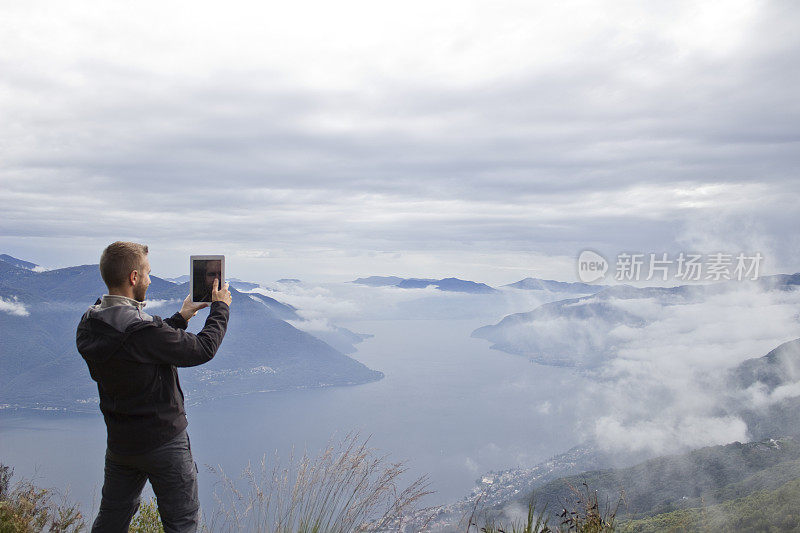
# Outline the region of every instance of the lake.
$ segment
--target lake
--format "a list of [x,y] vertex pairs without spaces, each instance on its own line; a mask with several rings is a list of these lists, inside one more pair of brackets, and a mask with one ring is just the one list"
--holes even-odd
[[[352,430],[369,439],[370,445],[394,461],[403,460],[408,467],[407,480],[428,473],[434,493],[423,502],[429,506],[456,500],[468,493],[482,472],[531,466],[578,443],[573,422],[578,400],[573,394],[581,378],[569,369],[541,366],[520,357],[490,349],[487,341],[469,338],[470,332],[488,322],[474,320],[394,320],[350,322],[342,325],[354,331],[375,335],[360,344],[354,358],[387,375],[380,381],[357,386],[252,394],[187,407],[192,450],[200,471],[201,499],[205,511],[213,507],[213,490],[216,479],[203,465],[221,465],[230,476],[236,477],[250,460],[256,464],[265,453],[270,459],[277,450],[282,458],[307,449],[312,456],[324,448],[332,438],[339,439]],[[41,486],[68,489],[70,499],[80,501],[85,512],[92,517],[99,503],[105,445],[105,427],[99,411],[95,414],[68,414],[53,412],[16,411],[0,413],[0,462],[14,466],[17,475],[32,478]]]

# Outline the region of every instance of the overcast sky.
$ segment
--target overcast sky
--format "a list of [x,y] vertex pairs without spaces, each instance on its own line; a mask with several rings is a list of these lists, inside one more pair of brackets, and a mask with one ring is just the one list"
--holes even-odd
[[800,144],[800,31],[800,4],[793,2],[563,2],[443,1],[145,2],[0,0],[0,185],[3,199],[0,251],[52,267],[97,262],[102,247],[118,238],[149,243],[154,275],[175,276],[186,273],[189,253],[226,253],[229,275],[263,282],[285,276],[324,281],[374,274],[436,277],[455,276],[497,284],[532,276],[573,281],[578,252],[589,247],[611,257],[620,252],[762,252],[766,272],[800,272]]

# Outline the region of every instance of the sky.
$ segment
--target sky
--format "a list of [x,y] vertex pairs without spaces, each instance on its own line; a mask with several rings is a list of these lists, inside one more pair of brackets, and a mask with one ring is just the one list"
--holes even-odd
[[800,272],[799,100],[800,5],[790,1],[663,2],[385,1],[208,2],[0,1],[0,191],[4,200],[0,228],[0,251],[50,268],[97,262],[104,246],[118,239],[148,243],[153,274],[168,277],[187,273],[189,254],[225,253],[228,275],[260,282],[289,277],[317,281],[344,281],[367,275],[465,278],[497,285],[529,276],[575,282],[577,255],[588,248],[611,258],[620,253],[763,253],[763,273]]

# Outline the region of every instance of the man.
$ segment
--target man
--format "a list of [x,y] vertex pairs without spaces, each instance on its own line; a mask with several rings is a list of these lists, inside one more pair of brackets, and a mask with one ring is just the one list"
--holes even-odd
[[166,533],[196,531],[199,520],[197,469],[191,454],[183,398],[176,368],[203,364],[213,358],[226,332],[231,298],[227,283],[219,290],[219,279],[214,282],[210,312],[202,331],[195,335],[185,331],[188,322],[206,303],[193,304],[190,295],[185,299],[179,312],[166,320],[143,312],[145,296],[150,283],[150,267],[147,246],[130,242],[114,242],[103,251],[100,261],[100,273],[109,291],[83,315],[77,330],[77,347],[88,366],[92,379],[97,382],[101,410],[104,416],[108,434],[104,481],[100,509],[92,528],[93,532],[125,532],[138,507],[140,494],[148,478],[157,497],[159,513]]

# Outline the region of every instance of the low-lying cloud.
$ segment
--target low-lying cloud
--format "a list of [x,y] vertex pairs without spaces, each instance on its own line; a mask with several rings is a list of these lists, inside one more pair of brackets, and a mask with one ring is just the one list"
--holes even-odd
[[25,304],[19,301],[17,297],[14,297],[7,299],[0,297],[0,312],[4,312],[14,316],[29,316],[30,314]]
[[[743,420],[727,413],[732,391],[728,390],[727,373],[745,360],[763,356],[781,343],[800,337],[797,307],[800,302],[800,291],[764,291],[753,285],[741,284],[728,291],[682,305],[662,305],[659,316],[653,318],[651,302],[644,306],[650,316],[647,325],[640,328],[618,327],[607,334],[615,340],[617,348],[613,356],[596,374],[601,379],[590,388],[586,398],[603,405],[591,413],[598,418],[588,424],[588,434],[603,447],[610,450],[647,451],[658,454],[706,445],[748,440],[747,427]],[[791,384],[766,394],[757,390],[749,391],[763,405],[800,394],[797,384]],[[636,302],[621,300],[617,304],[629,310],[640,306]]]

